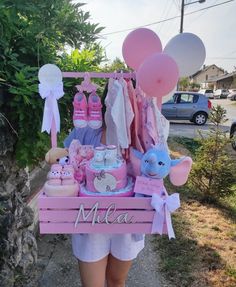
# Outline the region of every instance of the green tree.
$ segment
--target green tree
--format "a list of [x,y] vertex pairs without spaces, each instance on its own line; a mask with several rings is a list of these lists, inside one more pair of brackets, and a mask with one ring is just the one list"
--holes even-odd
[[183,90],[181,91],[187,90],[190,85],[190,83],[189,78],[185,77],[184,77],[180,79],[179,82],[179,90]]
[[[19,161],[22,165],[36,163],[43,155],[49,143],[48,136],[40,133],[40,128],[42,119],[43,101],[38,94],[37,79],[38,67],[46,63],[55,63],[64,68],[65,66],[65,59],[70,60],[63,56],[67,48],[83,50],[83,47],[90,47],[90,51],[85,51],[79,56],[80,65],[96,67],[102,59],[102,48],[95,42],[103,28],[96,24],[90,23],[90,16],[89,12],[85,12],[80,8],[85,4],[79,3],[75,4],[70,0],[50,0],[46,1],[40,0],[33,0],[29,1],[23,0],[0,0],[0,95],[1,121],[7,119],[16,131],[18,135],[16,146],[16,154]],[[68,109],[68,100],[65,96],[61,101],[60,111],[63,116],[69,116]],[[89,58],[93,61],[88,64]]]
[[114,59],[111,63],[112,64],[106,64],[104,68],[104,70],[108,72],[121,71],[121,70],[123,71],[127,71],[128,69],[125,63],[126,62],[124,62],[117,57],[117,58]]
[[204,137],[200,132],[201,138],[201,147],[197,150],[196,157],[191,173],[190,179],[190,183],[194,188],[202,193],[204,201],[213,201],[221,197],[229,195],[233,192],[232,186],[235,181],[235,164],[228,154],[227,149],[229,143],[229,139],[225,133],[221,130],[220,125],[226,121],[226,110],[217,104],[217,107],[213,107],[209,119],[213,124],[213,126],[208,133]]

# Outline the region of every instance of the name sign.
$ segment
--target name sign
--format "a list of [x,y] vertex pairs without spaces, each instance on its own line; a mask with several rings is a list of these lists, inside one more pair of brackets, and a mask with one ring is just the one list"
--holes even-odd
[[107,208],[106,210],[98,210],[99,206],[99,202],[97,202],[90,208],[92,209],[87,210],[84,208],[84,204],[81,204],[78,213],[75,223],[75,229],[79,223],[80,222],[91,222],[92,227],[93,226],[98,223],[114,224],[116,223],[120,224],[124,223],[127,224],[134,223],[133,220],[133,216],[130,216],[128,212],[118,211],[117,211],[115,203],[110,204]]
[[112,233],[116,234],[137,233],[151,233],[152,229],[152,224],[155,212],[154,208],[151,205],[151,198],[119,197],[49,197],[44,194],[40,194],[38,201],[39,211],[40,233],[43,234],[68,234],[79,233],[83,234],[94,233]]
[[137,176],[136,179],[134,190],[135,193],[147,195],[151,196],[155,193],[161,196],[162,196],[166,195],[166,191],[163,184],[163,179],[154,179],[142,176]]

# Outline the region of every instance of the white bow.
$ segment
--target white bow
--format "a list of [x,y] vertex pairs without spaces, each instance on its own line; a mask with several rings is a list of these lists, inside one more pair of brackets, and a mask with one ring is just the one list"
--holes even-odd
[[53,117],[55,121],[56,131],[56,132],[60,132],[60,117],[57,100],[61,98],[64,94],[63,87],[63,83],[61,82],[53,86],[52,86],[42,83],[39,84],[39,93],[43,100],[44,98],[45,100],[44,110],[42,128],[41,132],[46,131],[47,131],[49,134],[52,126]]
[[180,203],[179,194],[175,193],[163,199],[159,195],[154,193],[152,196],[151,204],[154,209],[156,210],[153,221],[152,229],[152,233],[159,233],[161,236],[163,233],[163,227],[166,222],[167,228],[167,230],[169,238],[175,238],[174,230],[173,230],[170,213],[174,212],[174,211],[180,207]]

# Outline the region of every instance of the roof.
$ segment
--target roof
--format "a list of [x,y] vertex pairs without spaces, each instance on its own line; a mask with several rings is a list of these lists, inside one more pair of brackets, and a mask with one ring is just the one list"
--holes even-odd
[[192,78],[201,73],[206,71],[213,66],[220,70],[224,72],[225,71],[221,68],[220,68],[214,64],[208,66],[206,66],[202,69],[197,72],[190,77]]
[[235,76],[236,76],[236,71],[229,73],[213,78],[212,78],[204,82],[210,83],[208,82],[216,82],[230,77]]

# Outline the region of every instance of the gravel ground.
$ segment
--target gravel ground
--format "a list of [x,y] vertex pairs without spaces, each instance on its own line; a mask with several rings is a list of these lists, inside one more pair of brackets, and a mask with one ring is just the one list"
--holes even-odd
[[[25,287],[77,287],[82,286],[80,280],[77,263],[76,259],[72,256],[70,236],[60,235],[41,235],[38,239],[38,262],[36,270],[30,283]],[[135,260],[129,273],[128,279],[126,283],[126,287],[171,287],[160,273],[159,266],[160,259],[157,251],[154,251],[152,240],[152,235],[146,236],[146,246],[137,259]]]

